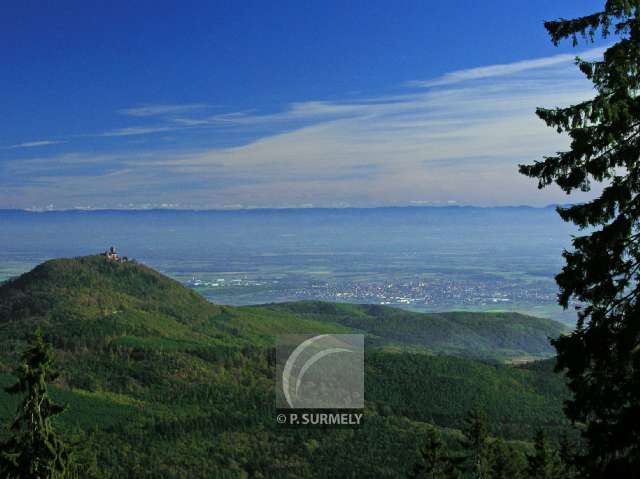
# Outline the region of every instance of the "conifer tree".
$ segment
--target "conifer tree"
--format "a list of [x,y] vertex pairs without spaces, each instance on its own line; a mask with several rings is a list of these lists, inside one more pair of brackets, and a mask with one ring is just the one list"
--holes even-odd
[[491,445],[490,459],[491,461],[490,478],[495,479],[519,479],[524,468],[518,461],[519,457],[514,448],[508,445],[502,438],[495,440]]
[[540,430],[536,434],[534,444],[534,454],[527,456],[528,465],[527,469],[528,475],[531,479],[562,479],[562,470],[557,452],[550,446],[544,431]]
[[16,383],[5,390],[11,394],[25,394],[24,398],[19,404],[16,416],[10,427],[11,437],[0,445],[0,477],[8,479],[65,479],[73,477],[70,450],[57,435],[53,427],[52,418],[61,413],[65,408],[54,403],[48,395],[47,383],[55,380],[58,375],[53,369],[54,356],[52,348],[44,341],[39,331],[29,347],[22,355],[22,361],[15,373],[18,379]]
[[571,479],[579,477],[579,475],[576,467],[577,453],[575,445],[566,434],[563,434],[560,439],[559,447],[559,451],[558,451],[562,469],[562,479]]
[[592,477],[632,477],[640,468],[640,287],[640,27],[640,0],[608,0],[601,11],[578,18],[546,22],[545,26],[555,44],[570,38],[575,46],[581,38],[592,43],[597,37],[608,38],[609,46],[601,59],[591,60],[577,59],[577,66],[595,88],[595,98],[565,108],[537,109],[537,115],[556,131],[568,133],[571,140],[570,149],[519,168],[522,173],[537,179],[540,188],[555,183],[568,194],[575,190],[589,191],[593,183],[602,183],[602,192],[591,201],[557,209],[561,217],[583,229],[584,233],[573,239],[573,249],[564,252],[565,265],[556,279],[560,288],[559,303],[566,308],[574,301],[581,306],[575,331],[554,341],[558,353],[557,370],[565,371],[573,396],[564,409],[572,421],[585,424],[585,448],[583,474]]
[[409,477],[416,479],[452,479],[458,477],[456,465],[456,461],[450,456],[445,444],[439,432],[434,429],[430,429],[426,436],[425,443],[420,452],[422,457],[421,462],[417,463]]
[[468,468],[471,474],[474,479],[486,479],[490,477],[490,459],[489,436],[489,428],[487,419],[485,414],[480,408],[474,408],[467,414],[463,431],[465,438],[464,443],[468,452],[467,461]]

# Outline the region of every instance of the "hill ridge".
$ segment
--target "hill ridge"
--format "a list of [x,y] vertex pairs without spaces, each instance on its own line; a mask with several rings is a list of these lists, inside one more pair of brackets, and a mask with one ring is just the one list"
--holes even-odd
[[514,313],[481,313],[465,312],[419,313],[381,305],[335,303],[306,301],[239,307],[212,304],[193,290],[141,263],[111,261],[101,255],[49,260],[37,266],[33,270],[0,285],[0,323],[20,320],[32,325],[44,321],[50,330],[59,330],[57,335],[63,336],[65,332],[55,322],[86,331],[92,323],[98,331],[108,332],[106,340],[113,340],[119,336],[160,337],[180,339],[187,337],[239,345],[273,344],[275,334],[292,333],[361,332],[367,335],[369,345],[390,348],[425,348],[431,351],[489,358],[505,359],[524,356],[547,357],[554,352],[547,340],[564,332],[564,326],[552,320]]

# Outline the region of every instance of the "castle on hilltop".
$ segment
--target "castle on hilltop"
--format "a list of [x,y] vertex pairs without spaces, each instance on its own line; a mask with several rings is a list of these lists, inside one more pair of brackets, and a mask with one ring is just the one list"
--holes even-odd
[[115,246],[111,246],[110,248],[103,253],[102,252],[102,256],[105,256],[108,261],[123,262],[127,262],[128,258],[126,256],[122,257],[118,254],[116,249]]

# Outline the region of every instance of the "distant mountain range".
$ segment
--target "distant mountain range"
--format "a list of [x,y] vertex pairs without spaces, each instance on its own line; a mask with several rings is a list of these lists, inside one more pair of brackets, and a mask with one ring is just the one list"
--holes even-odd
[[518,205],[490,206],[462,205],[414,205],[392,206],[352,207],[292,207],[274,208],[270,207],[260,208],[162,208],[158,207],[148,208],[90,208],[84,207],[55,209],[39,208],[0,208],[0,214],[19,213],[63,213],[82,212],[86,213],[99,212],[220,212],[274,212],[299,211],[310,212],[317,211],[324,212],[328,211],[369,210],[376,211],[405,209],[409,210],[424,209],[448,210],[455,209],[480,209],[484,210],[519,209],[553,209],[560,207],[572,206],[570,204],[551,204],[544,206]]
[[[197,293],[139,263],[110,261],[98,255],[48,261],[0,286],[0,384],[10,384],[12,369],[29,333],[40,327],[57,352],[62,375],[54,390],[55,397],[71,405],[60,424],[65,433],[86,446],[79,455],[95,477],[336,477],[350,471],[359,476],[404,477],[417,457],[417,447],[425,430],[433,425],[443,430],[448,441],[455,441],[465,412],[477,404],[483,407],[492,421],[494,433],[512,440],[527,440],[539,426],[556,435],[568,427],[560,408],[567,394],[561,377],[551,372],[553,364],[547,361],[516,367],[503,363],[524,358],[549,357],[552,352],[547,339],[561,334],[565,328],[557,322],[511,313],[463,313],[419,314],[381,306],[305,302],[236,307],[211,304]],[[328,332],[362,332],[366,338],[366,422],[360,430],[279,430],[274,420],[274,375],[271,358],[276,334]],[[0,420],[6,423],[15,407],[15,399],[0,392]]]

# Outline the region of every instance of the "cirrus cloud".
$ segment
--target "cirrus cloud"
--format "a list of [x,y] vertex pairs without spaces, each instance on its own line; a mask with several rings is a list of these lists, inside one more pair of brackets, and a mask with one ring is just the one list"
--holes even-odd
[[[570,55],[555,56],[453,72],[431,80],[410,82],[415,88],[393,95],[382,95],[355,100],[295,102],[275,112],[262,113],[256,109],[212,115],[196,115],[200,104],[133,107],[126,115],[139,117],[169,115],[165,120],[149,126],[125,126],[99,135],[117,142],[118,137],[172,132],[177,137],[189,131],[189,139],[170,150],[154,148],[142,152],[117,149],[117,157],[102,154],[103,167],[92,166],[96,156],[86,152],[73,157],[75,170],[53,157],[37,159],[42,163],[26,163],[22,160],[10,161],[4,168],[15,178],[31,178],[29,185],[0,179],[0,187],[13,204],[54,203],[71,207],[78,203],[109,204],[126,200],[127,204],[167,203],[203,207],[222,207],[230,204],[248,206],[344,205],[365,206],[438,203],[447,201],[483,205],[516,204],[543,204],[568,201],[564,194],[553,187],[539,193],[534,182],[517,174],[517,164],[532,161],[568,147],[567,138],[557,134],[534,116],[536,106],[565,106],[593,96],[591,84],[580,76]],[[232,146],[193,147],[188,143],[195,134],[201,142],[237,132],[240,139]],[[42,164],[65,167],[68,174],[50,173]],[[584,58],[596,58],[603,49],[583,51]],[[87,169],[74,175],[85,157]]]

